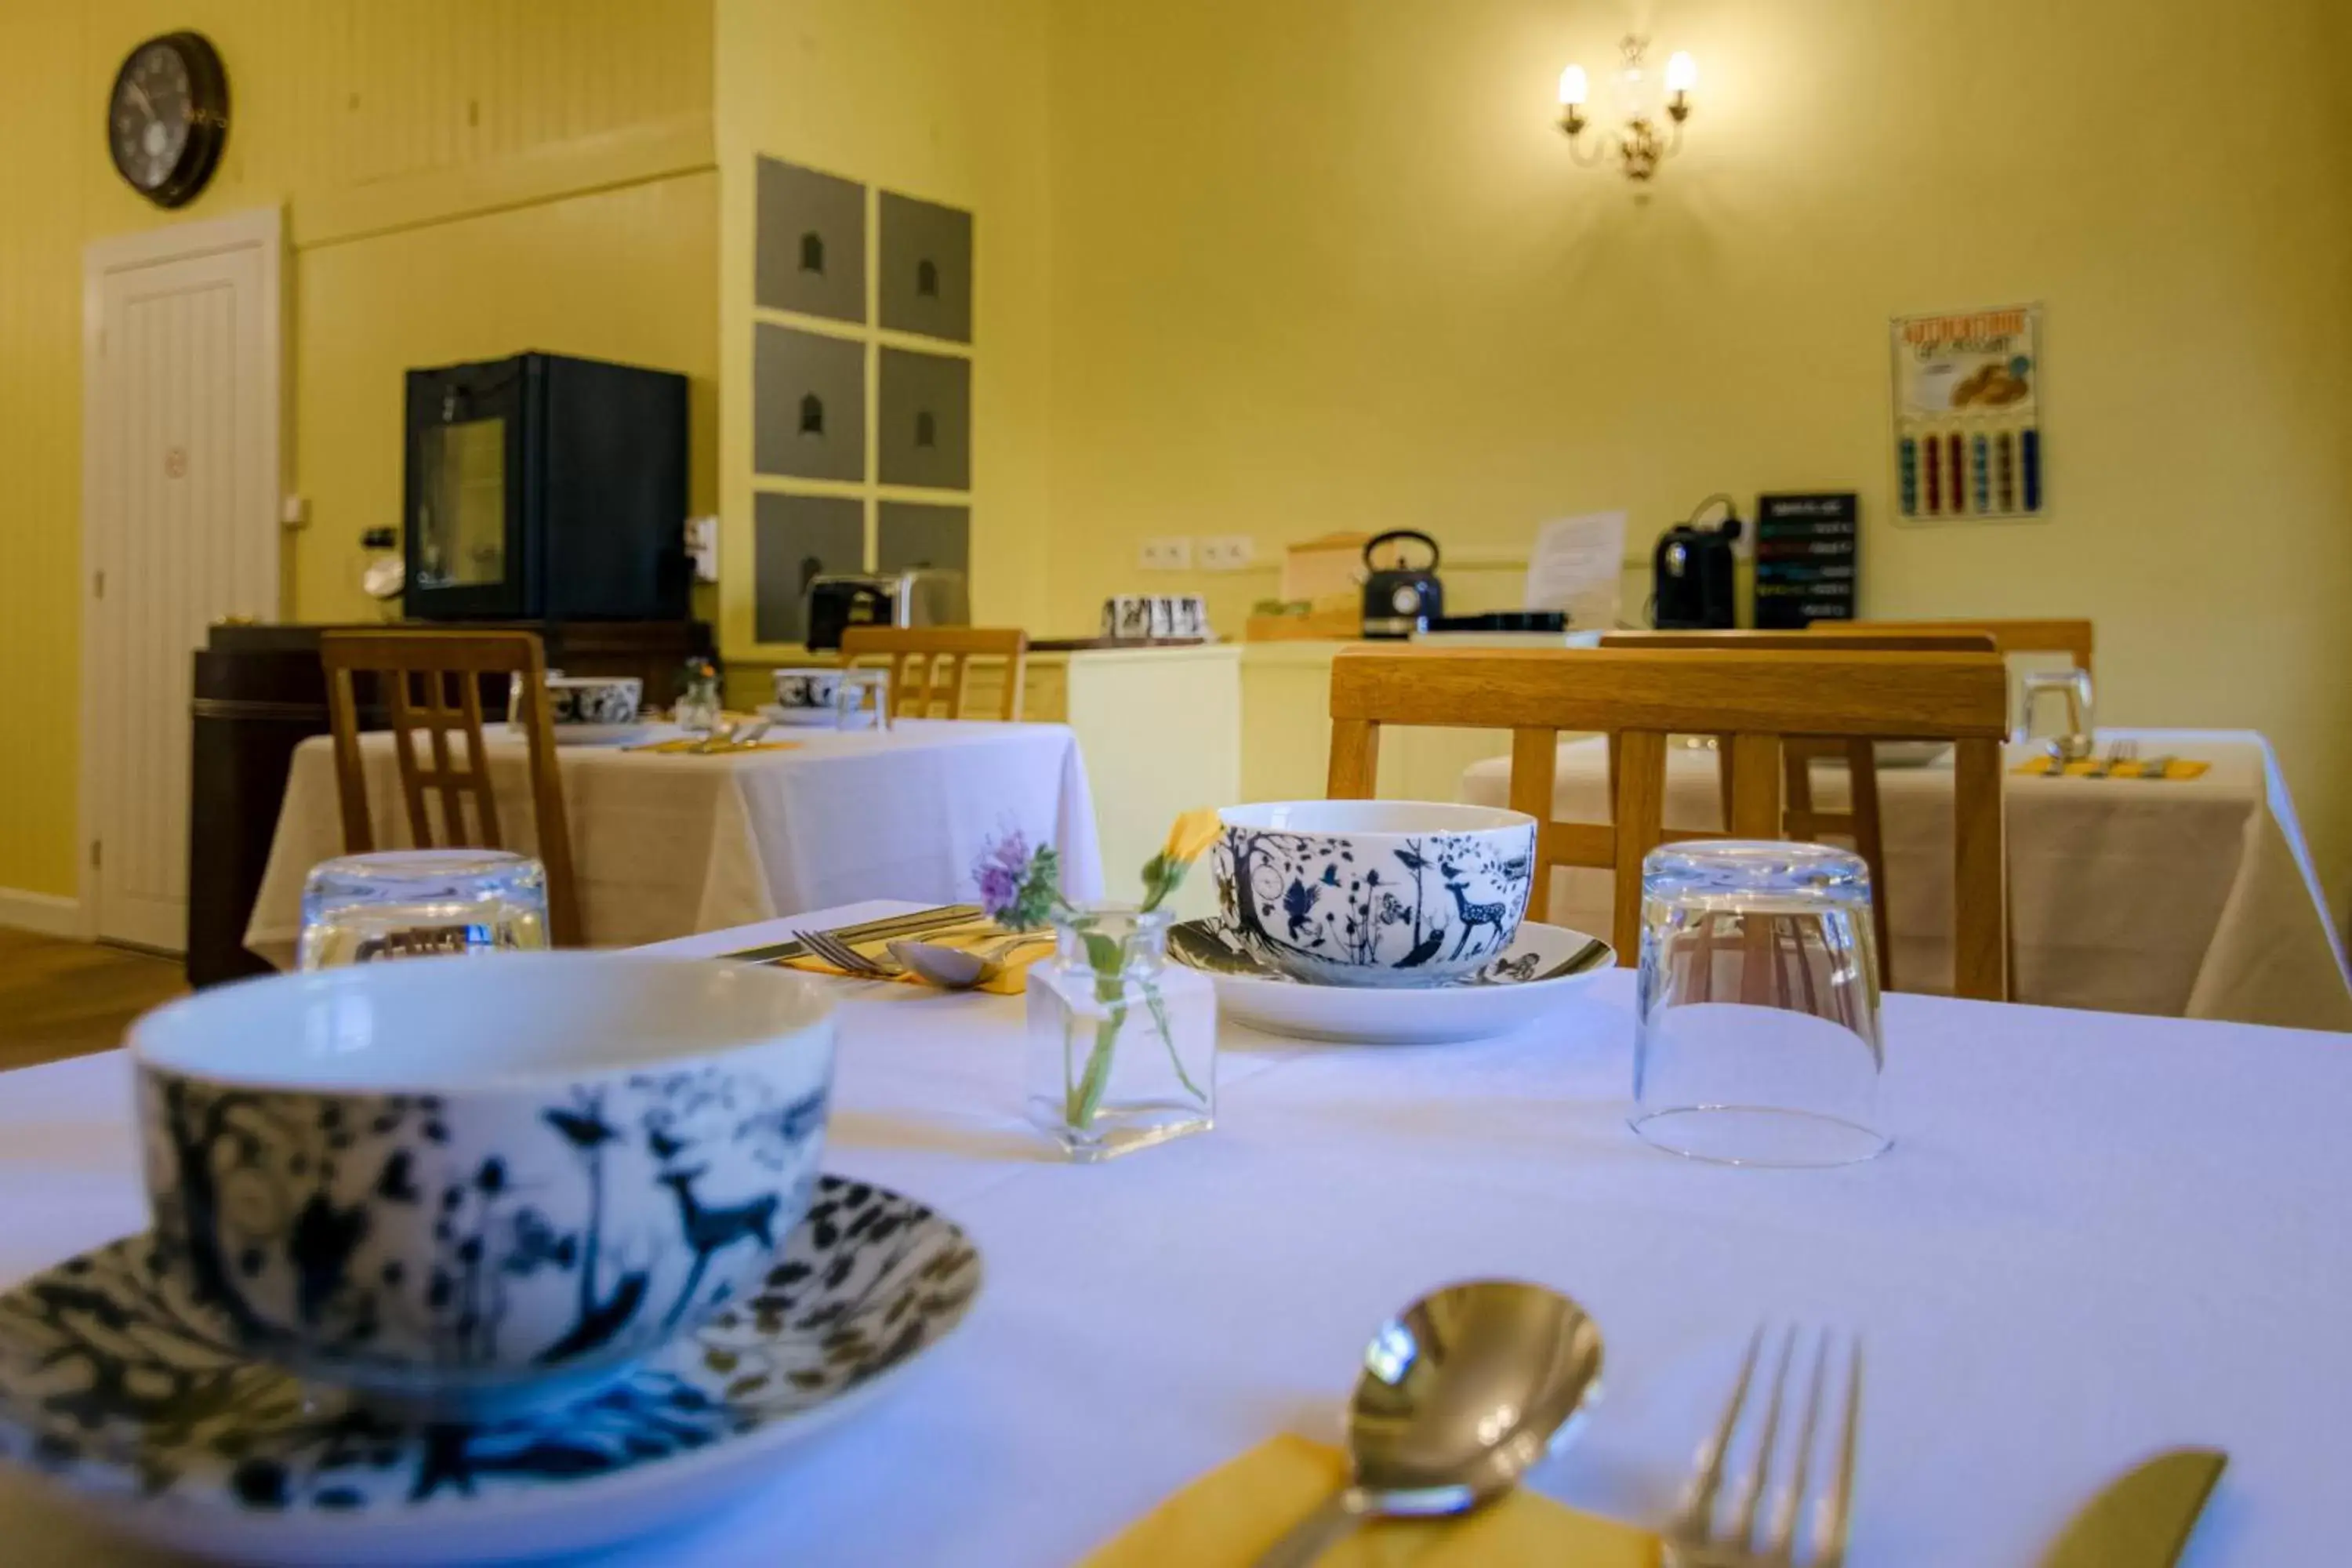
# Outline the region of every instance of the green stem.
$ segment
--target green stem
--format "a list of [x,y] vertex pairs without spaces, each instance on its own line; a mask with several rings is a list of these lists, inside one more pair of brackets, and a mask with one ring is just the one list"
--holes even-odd
[[1147,983],[1143,988],[1150,1014],[1160,1036],[1169,1053],[1172,1068],[1188,1091],[1198,1100],[1206,1103],[1207,1096],[1188,1076],[1173,1038],[1172,1026],[1166,1010],[1164,1001],[1156,987]]
[[[1118,1034],[1126,1020],[1128,1009],[1123,998],[1115,1002],[1108,1016],[1097,1026],[1095,1045],[1088,1059],[1075,1104],[1066,1102],[1066,1113],[1074,1126],[1090,1129],[1107,1089]],[[1116,978],[1108,984],[1118,986]],[[1098,977],[1098,992],[1103,983]]]

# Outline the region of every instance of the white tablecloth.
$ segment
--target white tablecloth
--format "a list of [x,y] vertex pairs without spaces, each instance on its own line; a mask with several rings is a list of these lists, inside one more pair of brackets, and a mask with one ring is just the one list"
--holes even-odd
[[[1094,811],[1081,753],[1071,731],[1060,724],[902,720],[888,732],[777,731],[793,749],[712,756],[663,754],[604,747],[558,748],[585,934],[592,946],[632,946],[879,895],[940,904],[972,897],[971,868],[985,840],[1013,828],[1060,848],[1065,892],[1079,899],[1103,894]],[[282,966],[291,962],[303,881],[311,866],[343,850],[331,743],[320,736],[297,749],[268,864],[247,931],[247,945]],[[536,846],[525,746],[500,729],[487,736],[501,822],[511,847],[530,853]],[[373,827],[381,847],[410,843],[390,732],[363,734]]]
[[[1626,1131],[1633,975],[1616,971],[1517,1037],[1453,1047],[1344,1048],[1226,1031],[1216,1131],[1095,1168],[1052,1163],[1018,1121],[1020,1000],[847,986],[828,1167],[919,1194],[967,1226],[984,1251],[988,1282],[968,1324],[871,1408],[780,1458],[764,1490],[699,1529],[599,1559],[608,1568],[774,1568],[775,1563],[1029,1568],[1069,1563],[1193,1476],[1286,1427],[1331,1436],[1363,1342],[1389,1310],[1440,1281],[1501,1273],[1568,1289],[1594,1311],[1606,1337],[1606,1395],[1580,1444],[1534,1472],[1538,1489],[1592,1510],[1657,1522],[1759,1318],[1834,1323],[1866,1334],[1869,1359],[1853,1568],[1988,1568],[2032,1563],[2072,1510],[2122,1468],[2168,1444],[2221,1445],[2232,1461],[2186,1560],[2190,1568],[2275,1568],[2340,1561],[2352,1339],[2341,1331],[2352,1267],[2341,1211],[2352,1043],[2336,1036],[1894,995],[1887,1001],[1889,1155],[1837,1172],[1757,1172],[1690,1163],[1648,1150]],[[109,1053],[0,1078],[0,1282],[142,1224],[123,1058]],[[7,1477],[0,1479],[0,1561],[37,1568],[142,1563]],[[671,945],[708,952],[772,939],[794,921]],[[810,918],[827,925],[879,912],[871,905]]]
[[[2284,784],[2267,742],[2253,731],[2102,731],[2101,746],[2135,740],[2143,757],[2170,754],[2210,762],[2210,771],[2193,782],[2005,776],[2015,994],[2021,1001],[2074,1008],[2352,1030],[2352,985]],[[1934,767],[1879,769],[1896,986],[1908,991],[1948,993],[1951,964],[1952,778],[1948,758]],[[1721,825],[1717,752],[1679,748],[1670,751],[1667,826],[1698,830]],[[1568,820],[1606,821],[1606,742],[1588,737],[1561,745],[1554,816]],[[1551,921],[1605,935],[1611,928],[1612,881],[1606,871],[1556,871]],[[1507,800],[1507,757],[1475,763],[1462,777],[1462,799],[1499,805]],[[1816,805],[1839,810],[1847,803],[1843,765],[1817,763],[1813,771]],[[2012,749],[2012,764],[2033,752]]]

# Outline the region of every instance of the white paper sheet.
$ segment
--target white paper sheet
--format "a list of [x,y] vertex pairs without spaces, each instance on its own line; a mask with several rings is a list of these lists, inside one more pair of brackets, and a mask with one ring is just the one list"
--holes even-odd
[[1617,626],[1627,515],[1621,510],[1564,518],[1547,522],[1539,529],[1527,576],[1526,608],[1566,610],[1573,630],[1605,631]]

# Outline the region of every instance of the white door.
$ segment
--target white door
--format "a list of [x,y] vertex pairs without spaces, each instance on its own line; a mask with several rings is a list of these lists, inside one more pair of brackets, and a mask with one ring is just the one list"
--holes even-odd
[[278,607],[278,234],[275,213],[163,231],[90,247],[86,268],[85,505],[88,581],[83,755],[88,923],[99,937],[176,952],[185,945],[192,658],[211,625],[229,616],[275,620]]

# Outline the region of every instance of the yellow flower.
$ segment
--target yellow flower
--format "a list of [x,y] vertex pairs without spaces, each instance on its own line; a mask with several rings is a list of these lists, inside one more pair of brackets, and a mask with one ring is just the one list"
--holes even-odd
[[1215,842],[1223,828],[1214,809],[1202,808],[1183,813],[1175,822],[1161,854],[1165,863],[1171,866],[1187,864],[1195,859]]

